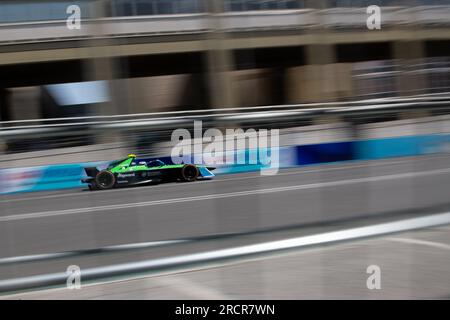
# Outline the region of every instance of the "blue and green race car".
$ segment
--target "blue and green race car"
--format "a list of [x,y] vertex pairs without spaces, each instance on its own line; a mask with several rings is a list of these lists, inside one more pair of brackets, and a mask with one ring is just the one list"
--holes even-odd
[[149,160],[141,159],[137,159],[135,154],[130,154],[127,158],[109,163],[106,169],[100,170],[96,167],[85,167],[87,178],[82,179],[81,182],[87,184],[90,190],[102,190],[125,186],[131,186],[156,183],[181,181],[190,182],[200,179],[209,179],[215,176],[212,172],[215,168],[202,165],[186,164],[166,164],[162,161],[158,159]]

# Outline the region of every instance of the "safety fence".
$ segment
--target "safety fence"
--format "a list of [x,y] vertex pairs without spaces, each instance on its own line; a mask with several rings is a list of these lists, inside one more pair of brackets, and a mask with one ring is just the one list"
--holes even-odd
[[[415,156],[447,152],[450,146],[450,134],[427,134],[410,136],[390,137],[375,139],[356,140],[320,143],[280,147],[278,151],[279,156],[277,163],[268,163],[264,164],[259,161],[252,164],[249,160],[253,153],[259,153],[261,150],[243,150],[233,151],[233,158],[237,159],[240,154],[245,161],[241,164],[218,164],[215,174],[228,174],[261,170],[271,167],[288,168],[346,161],[373,160],[396,157]],[[0,194],[9,194],[13,193],[76,188],[84,187],[80,180],[85,176],[83,168],[89,166],[106,166],[107,162],[72,163],[45,166],[14,168],[0,170]],[[171,156],[157,158],[167,163],[172,163]],[[270,155],[276,150],[270,150],[268,157],[274,159]]]

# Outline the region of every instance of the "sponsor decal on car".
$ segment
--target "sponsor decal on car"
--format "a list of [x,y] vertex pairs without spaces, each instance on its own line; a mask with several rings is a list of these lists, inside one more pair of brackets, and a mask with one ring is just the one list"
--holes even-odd
[[124,174],[120,173],[119,175],[118,173],[118,178],[122,178],[133,177],[135,176],[135,173],[128,173]]

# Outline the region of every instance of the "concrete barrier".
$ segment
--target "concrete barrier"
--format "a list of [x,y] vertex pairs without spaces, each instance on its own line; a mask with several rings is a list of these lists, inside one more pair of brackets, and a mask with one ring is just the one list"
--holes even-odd
[[[321,143],[283,147],[279,148],[279,167],[282,168],[356,160],[375,160],[394,157],[415,156],[436,153],[448,152],[450,148],[450,134],[430,134],[432,135],[404,136],[387,138]],[[83,168],[87,166],[105,166],[107,162],[90,162],[84,163],[66,164],[32,167],[5,169],[0,170],[0,194],[76,188],[83,187],[80,181],[85,175]],[[257,171],[270,167],[259,162],[255,164],[226,164],[217,166],[216,174],[227,174]],[[247,161],[252,156],[257,156],[258,150],[239,150],[232,156],[243,155]],[[166,164],[171,162],[171,157],[160,157]]]

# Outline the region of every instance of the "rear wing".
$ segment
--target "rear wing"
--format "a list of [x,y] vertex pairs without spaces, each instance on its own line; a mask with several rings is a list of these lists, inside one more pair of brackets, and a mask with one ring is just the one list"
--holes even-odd
[[85,173],[86,171],[87,176],[92,177],[96,177],[96,176],[99,171],[96,167],[86,167],[85,169],[84,167]]

